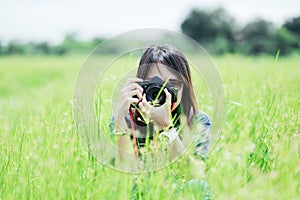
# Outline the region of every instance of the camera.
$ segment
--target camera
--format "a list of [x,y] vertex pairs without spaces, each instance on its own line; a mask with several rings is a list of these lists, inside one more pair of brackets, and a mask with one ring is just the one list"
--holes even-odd
[[[178,91],[168,83],[164,84],[166,83],[158,77],[156,75],[149,80],[146,80],[142,82],[138,82],[138,84],[142,87],[144,92],[146,95],[146,100],[151,102],[155,104],[152,106],[160,106],[164,104],[166,100],[166,96],[164,91],[163,91],[165,87],[167,89],[171,95],[171,102],[173,103],[177,101],[177,97]],[[133,96],[137,98],[139,97],[135,96]],[[132,104],[131,107],[134,107]],[[164,85],[164,88],[162,88],[163,87]]]

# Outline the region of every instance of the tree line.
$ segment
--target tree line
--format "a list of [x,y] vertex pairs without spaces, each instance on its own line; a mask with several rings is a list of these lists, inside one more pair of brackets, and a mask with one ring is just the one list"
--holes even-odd
[[72,33],[67,35],[61,43],[56,45],[51,45],[50,43],[46,42],[37,42],[21,43],[17,41],[11,41],[6,45],[1,45],[1,42],[0,45],[0,55],[54,55],[58,55],[62,56],[67,54],[70,53],[86,53],[93,49],[94,47],[104,40],[104,38],[99,38],[97,37],[92,39],[88,41],[82,41],[78,39],[77,38],[75,33]]
[[280,51],[281,56],[293,53],[299,53],[300,47],[300,16],[287,19],[280,27],[276,27],[273,23],[261,18],[255,19],[243,26],[239,26],[234,18],[221,8],[210,11],[195,9],[190,12],[190,13],[182,23],[181,28],[182,32],[196,40],[212,53],[216,54],[233,53],[238,53],[250,55],[267,54],[274,54]]
[[[276,27],[273,23],[261,18],[253,20],[243,26],[238,25],[235,19],[222,8],[217,9],[208,11],[208,10],[193,9],[181,23],[181,31],[195,40],[205,47],[210,53],[215,54],[236,53],[249,55],[270,54],[280,53],[280,55],[286,55],[294,53],[299,53],[300,47],[300,16],[288,19],[280,27]],[[23,55],[45,54],[50,55],[64,55],[70,53],[87,53],[105,39],[103,38],[94,38],[88,41],[82,41],[77,39],[76,34],[72,33],[67,35],[61,43],[57,45],[52,45],[47,42],[37,42],[21,43],[16,41],[12,41],[5,45],[0,42],[0,55],[14,55],[18,54]],[[107,53],[113,52],[117,52],[117,46],[108,50]]]

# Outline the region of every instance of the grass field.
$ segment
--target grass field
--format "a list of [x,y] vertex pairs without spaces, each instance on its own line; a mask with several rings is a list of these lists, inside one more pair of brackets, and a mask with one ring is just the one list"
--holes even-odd
[[[74,84],[85,55],[74,55],[63,57],[0,57],[0,199],[129,199],[134,177],[133,175],[116,171],[101,165],[87,152],[73,126],[72,113],[72,99]],[[206,162],[207,166],[206,172],[208,184],[214,192],[216,199],[300,199],[300,82],[300,57],[279,58],[276,62],[273,57],[245,57],[228,55],[214,58],[223,80],[226,94],[226,117],[221,136]],[[187,188],[178,191],[174,185],[172,180],[164,177],[172,176],[176,174],[183,177],[179,182],[184,183],[186,170],[184,162],[179,162],[155,173],[139,175],[139,192],[143,192],[143,199],[192,199],[194,194]],[[201,105],[204,111],[210,113],[209,106],[205,105],[210,101],[203,98]]]

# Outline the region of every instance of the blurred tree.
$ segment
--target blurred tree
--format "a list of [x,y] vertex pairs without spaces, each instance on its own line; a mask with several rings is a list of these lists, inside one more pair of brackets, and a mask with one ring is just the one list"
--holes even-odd
[[62,47],[70,50],[76,48],[77,44],[77,38],[76,40],[77,34],[75,33],[70,33],[66,35],[64,39],[64,40],[61,45]]
[[272,23],[267,21],[263,19],[257,19],[250,22],[244,26],[240,32],[239,46],[238,49],[240,52],[248,54],[252,54],[256,55],[262,53],[269,53],[273,54],[277,51],[276,47],[275,34],[276,29]]
[[289,19],[285,22],[282,27],[280,32],[278,44],[282,49],[286,49],[287,53],[289,53],[293,51],[299,51],[300,49],[300,16]]
[[96,37],[92,39],[92,44],[96,46],[105,40],[104,38]]
[[23,54],[25,53],[24,47],[19,43],[15,41],[10,41],[12,42],[9,42],[7,46],[6,46],[4,50],[4,54],[10,55]]
[[43,42],[35,44],[35,52],[39,54],[50,54],[51,48],[47,42]]
[[93,44],[93,40],[87,41],[82,41],[77,38],[77,34],[75,33],[71,33],[67,35],[66,36],[63,42],[60,46],[62,48],[66,50],[68,51],[66,52],[81,53],[86,53],[93,49],[94,48]]
[[3,50],[5,49],[3,47],[0,41],[0,55],[4,54]]
[[298,17],[296,17],[288,20],[284,23],[283,27],[284,27],[290,31],[292,33],[299,37],[300,37],[300,16]]
[[290,53],[296,49],[300,47],[299,42],[299,38],[296,37],[296,36],[283,26],[281,28],[277,30],[275,35],[276,41],[276,48],[281,51],[280,52],[281,55],[285,55]]
[[191,37],[205,46],[212,49],[216,50],[216,53],[223,53],[229,51],[234,51],[235,40],[234,36],[235,28],[235,23],[234,18],[229,15],[223,8],[219,8],[209,12],[205,11],[196,9],[192,10],[191,12],[183,22],[181,25],[182,32]]
[[55,54],[62,56],[68,53],[69,51],[69,49],[67,49],[61,45],[56,45],[58,46],[54,46],[52,49],[54,55]]

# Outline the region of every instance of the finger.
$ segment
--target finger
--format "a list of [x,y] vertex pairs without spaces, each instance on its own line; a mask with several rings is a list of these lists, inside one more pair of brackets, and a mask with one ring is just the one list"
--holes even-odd
[[146,94],[143,95],[143,99],[141,103],[141,105],[144,106],[142,107],[146,109],[144,110],[148,112],[149,110],[150,112],[151,107],[152,107],[150,103],[148,102],[146,98]]
[[166,97],[166,104],[167,102],[170,107],[172,103],[172,96],[168,91],[166,87],[164,90]]
[[144,107],[142,102],[141,101],[138,105],[139,108],[142,113],[144,111]]
[[140,103],[142,107],[144,107],[148,104],[146,104],[147,102],[146,98],[146,94],[143,94],[141,103]]
[[142,114],[146,113],[146,111],[145,107],[144,107],[142,102],[141,101],[138,105],[139,110]]
[[151,117],[150,113],[150,109],[146,108],[148,107],[143,106],[143,104],[144,103],[140,102],[139,109],[143,117],[150,118]]
[[139,100],[142,100],[143,96],[142,98],[143,94],[143,93],[138,90],[137,91],[137,95],[139,98]]
[[144,80],[139,78],[138,78],[134,77],[136,78],[131,78],[127,79],[126,83],[128,84],[133,83],[141,82]]
[[137,104],[139,101],[139,99],[134,98],[133,97],[131,101],[132,103],[130,104]]
[[136,98],[136,95],[140,101],[141,99],[142,101],[142,93],[138,90],[134,90],[127,93],[128,96]]
[[127,104],[129,105],[133,104],[137,104],[139,101],[139,99],[135,98],[130,98],[132,97],[128,98],[127,99]]
[[143,89],[139,84],[135,83],[129,83],[131,84],[127,84],[129,85],[125,87],[126,92],[127,91],[131,91],[137,89],[142,93],[143,93]]
[[143,94],[142,98],[142,102],[147,102],[146,95],[147,94]]
[[151,106],[149,102],[148,102],[146,98],[146,93],[145,95],[144,93],[143,98],[142,102],[141,102],[144,107],[148,110],[152,107]]

